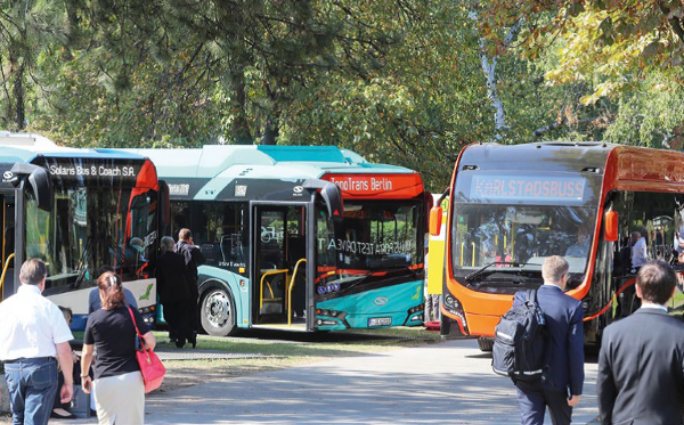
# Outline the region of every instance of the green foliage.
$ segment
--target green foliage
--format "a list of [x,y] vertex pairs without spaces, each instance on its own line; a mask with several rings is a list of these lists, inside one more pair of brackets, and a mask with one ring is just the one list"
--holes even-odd
[[681,86],[660,84],[652,80],[652,90],[623,94],[620,100],[620,112],[614,124],[610,126],[606,132],[606,141],[616,143],[656,148],[675,149],[684,149],[684,107],[684,90]]
[[[499,140],[502,144],[554,139],[606,140],[654,147],[679,146],[682,130],[681,53],[681,5],[676,1],[533,1],[480,0],[467,2],[426,2],[419,0],[256,0],[252,1],[196,0],[101,1],[77,0],[63,2],[0,0],[0,128],[33,130],[70,146],[153,147],[190,147],[211,143],[333,145],[352,149],[373,161],[403,165],[420,171],[428,189],[438,193],[448,184],[458,152],[466,144]],[[495,129],[495,100],[500,100],[505,116],[504,128]],[[494,85],[489,87],[482,63],[495,63]]]

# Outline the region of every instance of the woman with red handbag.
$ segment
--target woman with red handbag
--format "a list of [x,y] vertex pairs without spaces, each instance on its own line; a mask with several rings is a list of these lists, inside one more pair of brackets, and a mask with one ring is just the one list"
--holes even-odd
[[[99,424],[135,425],[144,423],[145,386],[137,358],[135,343],[138,330],[146,349],[151,352],[155,345],[155,337],[137,311],[126,307],[121,281],[117,275],[111,272],[101,274],[97,281],[103,308],[93,313],[89,316],[85,331],[81,367],[82,389],[89,394],[92,384],[97,388],[96,404]],[[88,372],[92,361],[94,348],[97,348],[97,356],[94,368],[95,381],[91,382]]]

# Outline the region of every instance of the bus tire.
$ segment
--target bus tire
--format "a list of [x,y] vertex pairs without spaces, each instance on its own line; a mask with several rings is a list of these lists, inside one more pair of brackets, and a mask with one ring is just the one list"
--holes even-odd
[[477,341],[478,341],[478,345],[479,349],[483,352],[491,352],[493,349],[494,340],[490,338],[484,337],[479,337]]
[[207,334],[213,336],[226,336],[234,334],[237,330],[235,314],[235,304],[232,296],[227,288],[220,286],[213,286],[206,291],[202,297],[200,305],[200,320],[202,327]]

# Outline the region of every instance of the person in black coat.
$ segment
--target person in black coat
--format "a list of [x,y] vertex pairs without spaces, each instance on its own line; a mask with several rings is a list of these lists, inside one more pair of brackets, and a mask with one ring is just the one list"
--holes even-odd
[[585,374],[584,369],[583,309],[580,301],[563,293],[569,277],[569,265],[561,256],[552,256],[545,259],[542,268],[544,283],[537,291],[537,301],[545,316],[547,335],[544,350],[544,372],[541,380],[529,382],[519,381],[515,383],[517,389],[522,425],[543,425],[546,406],[548,407],[554,425],[571,424],[572,407],[578,403],[582,393]]
[[190,229],[185,228],[180,230],[179,235],[179,240],[175,246],[175,251],[184,257],[186,268],[186,276],[193,301],[191,308],[191,314],[193,318],[190,324],[194,334],[190,340],[194,347],[196,344],[196,327],[198,315],[198,267],[206,262],[205,258],[198,247],[194,243]]
[[162,253],[157,262],[156,274],[159,294],[163,309],[165,319],[169,326],[170,335],[175,335],[177,347],[182,348],[186,341],[193,342],[194,338],[192,323],[196,319],[191,315],[193,310],[191,306],[195,301],[187,279],[187,269],[184,257],[174,251],[174,239],[168,236],[161,239]]
[[662,261],[651,261],[640,268],[637,275],[636,292],[642,303],[641,308],[631,315],[608,326],[604,331],[599,359],[598,384],[598,396],[601,424],[646,424],[650,425],[671,424],[682,424],[684,416],[684,323],[668,314],[666,304],[674,295],[676,284],[676,275],[670,266]]

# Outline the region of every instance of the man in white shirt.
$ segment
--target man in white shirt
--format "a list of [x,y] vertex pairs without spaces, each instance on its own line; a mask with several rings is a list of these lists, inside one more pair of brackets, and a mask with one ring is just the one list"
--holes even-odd
[[565,254],[566,256],[586,258],[589,252],[590,246],[589,232],[587,227],[581,225],[578,229],[577,243],[571,246],[567,249]]
[[675,231],[674,240],[674,247],[678,258],[678,262],[682,263],[684,259],[682,255],[684,252],[684,226],[680,226],[678,230]]
[[64,384],[60,392],[61,403],[68,403],[73,395],[73,359],[69,342],[73,337],[64,317],[58,307],[40,294],[44,291],[47,272],[46,266],[38,259],[30,259],[23,264],[20,273],[20,280],[22,284],[15,295],[11,296],[0,304],[0,360],[4,361],[4,366],[14,424],[47,424],[54,402],[57,390],[57,357],[64,377]]
[[632,243],[634,244],[632,248],[632,254],[631,258],[632,268],[631,273],[636,274],[641,266],[648,262],[648,257],[646,241],[645,239],[639,231],[634,231],[631,235]]

